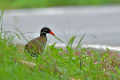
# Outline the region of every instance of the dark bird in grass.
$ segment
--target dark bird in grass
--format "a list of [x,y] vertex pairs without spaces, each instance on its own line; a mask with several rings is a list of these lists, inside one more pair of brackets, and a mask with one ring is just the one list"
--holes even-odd
[[43,53],[45,47],[47,42],[47,39],[46,34],[50,34],[54,36],[56,35],[49,29],[50,28],[44,27],[41,29],[40,36],[28,42],[25,46],[24,51],[30,54],[31,56],[36,57],[40,54]]

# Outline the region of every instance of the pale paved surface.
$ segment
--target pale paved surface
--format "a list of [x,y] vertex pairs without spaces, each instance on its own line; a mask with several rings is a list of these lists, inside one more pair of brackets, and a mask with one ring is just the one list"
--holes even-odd
[[[83,43],[86,44],[94,44],[107,45],[116,46],[120,46],[120,6],[105,6],[103,7],[76,7],[58,8],[54,8],[36,9],[31,9],[17,10],[13,10],[5,11],[4,20],[4,27],[6,30],[15,31],[15,27],[18,27],[23,33],[28,32],[34,32],[32,33],[27,34],[24,36],[31,36],[32,38],[38,36],[39,36],[39,32],[40,30],[43,26],[47,26],[50,27],[57,36],[67,42],[72,35],[78,36],[77,37],[76,44],[82,34],[86,33],[86,37],[84,39]],[[58,42],[60,41],[56,41],[52,36],[48,35],[48,39],[49,39],[48,43]],[[19,43],[25,42],[24,40],[20,40]],[[30,37],[29,39],[31,39]]]

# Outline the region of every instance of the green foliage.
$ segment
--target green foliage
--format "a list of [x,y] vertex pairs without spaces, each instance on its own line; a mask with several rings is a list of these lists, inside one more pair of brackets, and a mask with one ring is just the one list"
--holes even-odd
[[[55,44],[48,46],[46,48],[44,53],[38,56],[38,58],[34,58],[29,55],[24,53],[24,52],[21,53],[15,44],[10,43],[11,40],[10,40],[9,36],[5,36],[0,38],[0,80],[69,80],[75,78],[73,79],[92,80],[104,80],[113,79],[119,80],[120,78],[119,72],[120,74],[119,62],[116,60],[120,60],[119,59],[112,57],[109,56],[109,51],[103,52],[103,54],[98,51],[93,50],[89,50],[89,52],[87,49],[83,48],[79,50],[80,52],[80,56],[79,56],[75,54],[76,50],[75,51],[72,47],[72,45],[75,39],[74,35],[70,40],[70,41],[66,47],[67,49],[67,51],[65,51],[61,48],[57,48],[56,49]],[[22,61],[32,62],[36,64],[31,66],[29,65],[31,64],[24,63]],[[80,66],[80,60],[82,64]],[[90,54],[92,55],[87,55]],[[116,61],[118,62],[115,62]]]
[[[25,54],[23,50],[19,49],[16,44],[13,44],[12,41],[13,41],[15,36],[9,35],[2,29],[1,28],[0,37],[0,80],[72,80],[73,79],[78,80],[120,80],[120,59],[118,56],[118,55],[111,56],[111,54],[110,50],[108,50],[104,52],[100,52],[100,51],[82,48],[76,48],[78,49],[77,51],[73,48],[73,44],[75,39],[75,36],[72,37],[68,43],[68,44],[66,47],[66,51],[65,51],[61,48],[57,48],[56,49],[55,44],[48,46],[46,46],[46,48],[43,54],[41,54],[36,58],[32,57],[28,54]],[[84,35],[83,35],[78,44],[78,46],[80,45],[82,38],[83,40]],[[19,38],[21,37],[17,34],[14,34]],[[2,16],[1,19],[2,21]],[[113,53],[116,54],[118,53]]]
[[81,5],[93,5],[108,4],[116,4],[120,3],[120,0],[0,0],[0,8],[3,9],[7,9],[22,8],[33,8],[46,7],[61,6],[66,6]]

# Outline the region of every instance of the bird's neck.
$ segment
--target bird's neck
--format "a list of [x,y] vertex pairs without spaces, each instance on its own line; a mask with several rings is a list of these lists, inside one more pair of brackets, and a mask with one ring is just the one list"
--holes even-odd
[[46,33],[42,33],[41,31],[40,36],[42,36],[46,37]]

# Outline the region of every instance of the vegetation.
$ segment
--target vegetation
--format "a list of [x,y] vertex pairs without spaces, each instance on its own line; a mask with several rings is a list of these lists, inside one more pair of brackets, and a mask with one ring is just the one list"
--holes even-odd
[[80,48],[82,49],[77,50],[78,52],[74,49],[72,47],[73,42],[72,39],[66,47],[66,51],[60,48],[55,48],[55,44],[51,45],[46,47],[45,53],[40,55],[36,58],[31,57],[29,54],[25,54],[23,50],[23,46],[21,47],[16,45],[11,42],[14,39],[9,36],[4,35],[2,36],[0,36],[0,80],[42,80],[86,80],[120,80],[120,60],[117,53],[114,53],[114,56],[109,50],[104,52],[100,52],[95,50]]
[[[80,48],[80,44],[82,39],[80,39],[79,44],[78,42],[77,50],[72,48],[72,45],[75,39],[74,35],[70,40],[67,46],[66,45],[66,50],[64,50],[61,48],[57,48],[56,49],[55,44],[48,46],[46,48],[43,54],[39,55],[37,58],[33,57],[32,57],[28,54],[24,53],[24,49],[23,51],[24,46],[13,44],[13,41],[15,37],[9,33],[9,34],[1,28],[0,33],[0,80],[120,80],[120,59],[119,54],[109,51],[110,50],[104,51],[99,51],[90,49]],[[2,18],[0,18],[1,26],[2,24]],[[19,37],[19,35],[17,34],[15,35]]]
[[61,6],[67,6],[82,5],[100,5],[103,4],[101,5],[108,4],[116,4],[120,3],[120,0],[29,0],[31,1],[27,0],[0,0],[0,8],[3,9],[9,9],[24,8],[37,8],[46,7]]

